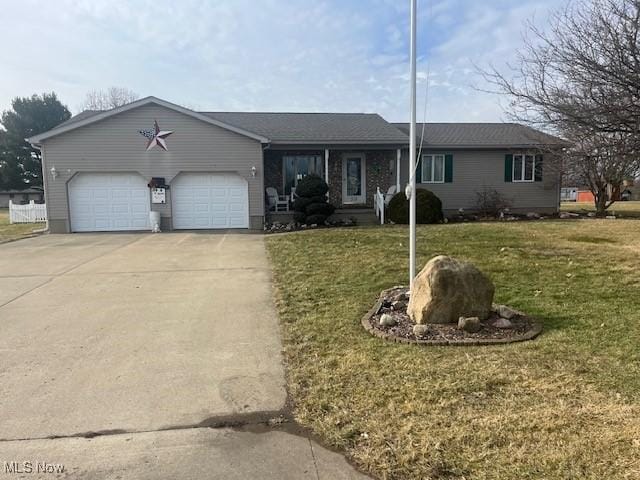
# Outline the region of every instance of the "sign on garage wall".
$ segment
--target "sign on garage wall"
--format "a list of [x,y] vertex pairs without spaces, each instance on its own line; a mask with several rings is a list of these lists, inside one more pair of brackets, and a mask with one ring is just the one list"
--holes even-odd
[[151,189],[152,199],[152,203],[155,204],[165,204],[166,202],[166,189],[164,188],[153,188]]

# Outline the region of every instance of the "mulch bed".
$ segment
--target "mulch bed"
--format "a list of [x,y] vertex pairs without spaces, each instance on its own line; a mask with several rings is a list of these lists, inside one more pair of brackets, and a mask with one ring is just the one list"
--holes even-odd
[[[362,319],[362,324],[367,331],[378,337],[395,342],[431,345],[485,345],[510,343],[531,340],[538,336],[542,330],[542,324],[534,319],[521,312],[511,319],[512,328],[499,328],[493,325],[500,317],[494,310],[487,320],[482,321],[482,328],[476,334],[457,329],[457,324],[428,324],[428,328],[425,334],[418,337],[413,332],[414,323],[407,314],[407,302],[394,300],[408,292],[408,287],[395,287],[388,290],[383,291],[375,305]],[[380,319],[384,313],[391,315],[398,323],[393,326],[380,326]]]

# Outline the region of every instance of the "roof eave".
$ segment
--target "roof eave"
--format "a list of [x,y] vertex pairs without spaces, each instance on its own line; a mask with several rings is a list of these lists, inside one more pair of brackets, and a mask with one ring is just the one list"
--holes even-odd
[[276,140],[272,140],[271,145],[316,145],[320,146],[329,145],[361,145],[384,146],[396,147],[400,145],[404,146],[408,145],[408,139],[404,140],[379,141],[363,140],[326,139],[324,140],[293,140],[280,139]]
[[89,118],[75,122],[69,125],[55,128],[48,131],[28,138],[27,141],[34,146],[40,146],[42,141],[97,122],[118,114],[149,104],[155,104],[189,116],[200,120],[206,123],[211,124],[253,139],[265,144],[272,142],[268,138],[226,123],[178,105],[165,101],[153,96],[149,96],[122,106],[91,116]]
[[[542,143],[538,144],[481,144],[483,145],[475,144],[423,144],[421,148],[426,149],[481,149],[485,150],[490,149],[499,149],[503,150],[516,149],[532,149],[555,148],[563,148],[569,145],[553,143]],[[419,143],[417,148],[420,148]]]

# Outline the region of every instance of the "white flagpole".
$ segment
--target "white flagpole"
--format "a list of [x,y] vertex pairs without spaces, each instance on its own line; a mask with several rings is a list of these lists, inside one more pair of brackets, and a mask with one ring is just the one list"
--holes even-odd
[[416,55],[416,36],[417,24],[416,20],[417,14],[417,0],[411,0],[411,17],[410,66],[411,87],[410,130],[409,167],[409,224],[410,228],[409,251],[409,265],[410,291],[413,291],[414,281],[416,274],[416,152]]

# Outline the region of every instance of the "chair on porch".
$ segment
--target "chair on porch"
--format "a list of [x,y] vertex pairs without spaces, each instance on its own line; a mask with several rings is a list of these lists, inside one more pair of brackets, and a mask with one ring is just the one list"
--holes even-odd
[[[270,211],[278,212],[282,211],[287,212],[289,211],[289,196],[285,195],[279,195],[275,187],[267,187],[266,190],[268,207]],[[283,210],[280,209],[283,208]]]

